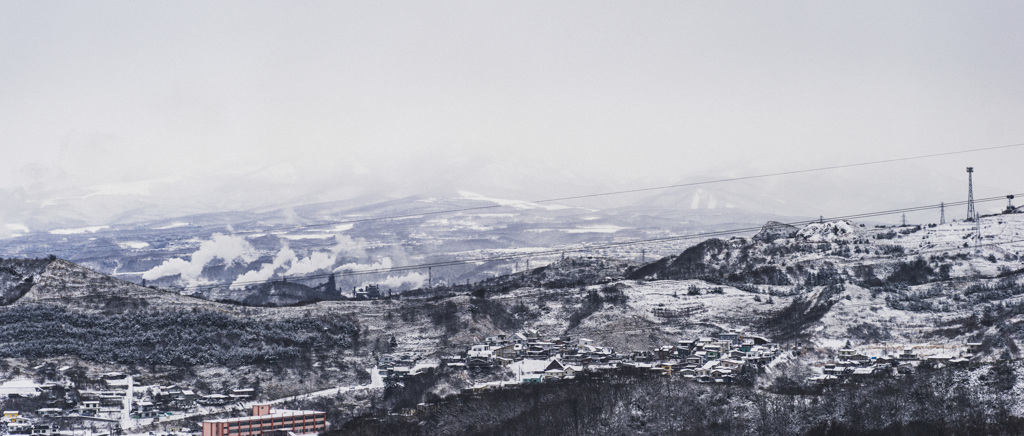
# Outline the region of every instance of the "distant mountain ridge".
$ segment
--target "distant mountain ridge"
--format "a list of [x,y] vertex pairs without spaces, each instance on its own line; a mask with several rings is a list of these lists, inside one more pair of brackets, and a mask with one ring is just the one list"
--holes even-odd
[[[677,202],[660,193],[660,200],[598,210],[555,201],[541,205],[523,204],[514,199],[497,199],[464,191],[437,197],[420,195],[372,203],[360,201],[339,201],[265,210],[201,214],[143,222],[65,229],[0,240],[0,250],[21,257],[53,255],[141,284],[143,274],[176,259],[186,262],[203,257],[202,246],[218,234],[230,236],[253,248],[242,258],[223,259],[214,251],[206,264],[189,266],[200,270],[199,276],[179,276],[168,270],[164,276],[150,277],[147,283],[162,286],[220,283],[230,285],[236,278],[262,270],[286,249],[294,251],[294,260],[259,276],[280,280],[301,261],[305,262],[299,270],[324,274],[345,264],[362,265],[382,264],[404,265],[476,258],[550,249],[554,247],[574,247],[735,228],[749,228],[780,217],[753,212],[740,208],[692,209],[686,201]],[[515,262],[485,266],[441,269],[433,272],[438,283],[480,280],[514,271]],[[386,273],[348,279],[337,285],[347,288],[390,279]],[[640,247],[626,247],[593,255],[640,259]],[[418,285],[419,276],[390,277],[391,281],[406,280],[404,285],[392,283],[391,287],[408,289]],[[646,247],[651,256],[673,252],[677,247],[669,245]],[[346,248],[344,252],[334,253],[342,243]]]

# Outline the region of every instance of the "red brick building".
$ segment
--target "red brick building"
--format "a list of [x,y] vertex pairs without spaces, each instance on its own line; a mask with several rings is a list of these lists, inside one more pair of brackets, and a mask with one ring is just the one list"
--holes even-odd
[[280,434],[292,433],[297,434],[308,434],[317,433],[325,429],[326,423],[326,412],[310,411],[284,410],[271,409],[269,405],[254,405],[251,417],[229,418],[204,421],[202,425],[202,436],[259,436],[265,433],[274,432]]

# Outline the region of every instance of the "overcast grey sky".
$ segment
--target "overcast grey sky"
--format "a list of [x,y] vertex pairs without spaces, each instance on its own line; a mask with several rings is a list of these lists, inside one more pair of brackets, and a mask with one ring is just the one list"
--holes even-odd
[[[0,224],[18,223],[72,197],[79,207],[137,197],[184,212],[380,194],[397,195],[460,189],[531,199],[886,158],[1024,142],[1024,1],[690,2],[539,2],[67,2],[7,1],[0,16]],[[923,184],[948,175],[962,185],[964,161],[985,169],[986,185],[1021,187],[1022,148],[904,165],[862,169],[837,175],[840,184],[902,168]]]

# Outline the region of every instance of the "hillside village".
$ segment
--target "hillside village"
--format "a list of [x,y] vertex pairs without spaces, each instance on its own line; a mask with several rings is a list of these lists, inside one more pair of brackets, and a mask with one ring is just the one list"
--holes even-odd
[[94,388],[79,388],[72,379],[79,379],[82,374],[72,374],[77,368],[63,367],[48,371],[45,383],[37,383],[29,378],[17,378],[0,386],[0,394],[10,399],[22,399],[30,402],[36,398],[47,398],[44,407],[32,410],[8,410],[3,413],[6,426],[0,425],[0,429],[8,434],[41,435],[71,434],[98,435],[128,432],[132,429],[163,421],[172,423],[167,429],[171,432],[191,432],[180,420],[191,414],[207,414],[230,410],[255,398],[255,388],[233,389],[224,393],[198,393],[194,390],[173,385],[139,385],[137,377],[118,372],[99,374],[98,383],[90,383]]
[[[331,395],[358,390],[382,392],[428,374],[464,374],[446,395],[478,395],[494,390],[635,375],[664,377],[723,387],[771,377],[782,367],[800,365],[811,371],[802,375],[808,384],[827,386],[911,375],[921,370],[968,371],[985,364],[1018,358],[1013,327],[1020,322],[1023,214],[1008,214],[983,219],[981,245],[973,242],[975,223],[956,222],[940,226],[865,227],[844,221],[809,224],[802,229],[770,222],[755,237],[703,241],[680,254],[624,271],[624,275],[580,286],[550,288],[539,282],[524,287],[509,287],[526,275],[508,277],[500,289],[461,294],[441,287],[409,297],[385,298],[375,286],[357,290],[356,300],[320,302],[307,309],[281,308],[299,316],[345,314],[362,329],[361,336],[380,342],[373,350],[387,350],[357,371],[371,374],[372,382],[333,386]],[[235,415],[271,398],[256,385],[221,390],[201,389],[188,383],[146,382],[148,375],[132,371],[91,373],[88,386],[76,383],[84,378],[80,368],[44,363],[0,383],[0,395],[16,402],[39,397],[48,399],[38,406],[6,410],[0,430],[10,435],[97,435],[155,431],[197,434],[197,419]],[[58,276],[36,273],[39,277],[14,307],[57,301],[59,295],[50,288]],[[203,301],[143,288],[147,292],[184,307],[202,307]],[[87,302],[89,286],[76,286],[74,298]],[[118,283],[119,299],[136,288]],[[558,266],[568,271],[576,261],[570,259]],[[227,305],[224,309],[243,314],[245,309]],[[604,261],[592,259],[578,265],[596,265]],[[90,278],[93,287],[110,281]]]
[[[521,333],[488,337],[485,344],[474,345],[462,355],[444,358],[447,367],[462,368],[471,371],[504,369],[513,373],[514,380],[497,382],[501,385],[575,379],[577,377],[599,377],[603,374],[621,371],[638,371],[681,376],[703,382],[730,382],[749,365],[766,365],[779,354],[778,346],[761,337],[737,332],[724,332],[716,338],[702,338],[694,340],[681,340],[677,344],[667,345],[651,350],[633,351],[627,354],[615,353],[613,349],[601,346],[586,338],[542,337],[533,329]],[[401,376],[407,371],[400,367],[387,368],[382,365],[380,371],[387,371],[388,377]],[[470,392],[495,384],[491,383],[467,388]]]
[[[487,337],[482,344],[474,345],[460,355],[444,356],[435,362],[406,354],[381,356],[377,367],[370,370],[379,373],[385,384],[407,380],[440,369],[497,375],[501,380],[480,383],[461,389],[462,395],[476,395],[495,389],[511,389],[524,384],[561,382],[570,383],[577,379],[599,380],[612,375],[627,375],[676,377],[700,383],[736,383],[741,377],[748,381],[769,369],[780,358],[793,355],[794,347],[783,347],[761,336],[735,331],[724,332],[715,337],[684,340],[652,349],[620,353],[586,338],[546,337],[532,329],[513,334]],[[146,428],[161,423],[165,433],[197,434],[182,420],[189,416],[207,416],[248,409],[257,403],[258,391],[253,388],[241,388],[222,393],[201,394],[191,389],[170,385],[138,385],[134,376],[114,372],[99,375],[105,389],[78,389],[77,401],[69,399],[34,410],[5,410],[0,433],[14,435],[97,435],[130,433],[135,428]],[[813,366],[819,375],[807,378],[812,383],[830,384],[911,374],[923,365],[931,369],[967,367],[981,343],[970,343],[948,354],[921,355],[909,348],[878,356],[865,354],[847,344],[838,351],[835,361],[819,362]],[[57,368],[58,380],[37,384],[28,379],[6,383],[0,390],[7,398],[32,397],[75,389],[74,383],[63,374],[68,368]],[[432,407],[425,403],[407,413],[423,413]]]

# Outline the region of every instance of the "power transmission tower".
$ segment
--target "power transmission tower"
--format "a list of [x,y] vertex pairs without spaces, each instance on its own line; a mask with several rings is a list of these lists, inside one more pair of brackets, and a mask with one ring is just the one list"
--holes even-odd
[[969,220],[978,218],[975,210],[973,194],[973,167],[967,167],[967,172],[969,176],[969,185],[968,202],[967,219]]
[[642,248],[641,252],[642,256],[642,258],[641,263],[646,263],[645,253],[645,249]]
[[432,267],[428,267],[428,289],[432,287]]
[[945,224],[945,213],[944,202],[940,203],[940,225]]
[[904,212],[902,215],[902,221],[901,226],[903,227],[907,227],[906,216]]

